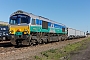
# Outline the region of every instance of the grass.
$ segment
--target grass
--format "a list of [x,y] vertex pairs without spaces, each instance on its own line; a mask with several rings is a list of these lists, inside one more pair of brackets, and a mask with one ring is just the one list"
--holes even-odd
[[70,53],[75,53],[80,50],[85,49],[87,46],[86,42],[87,44],[89,40],[90,42],[90,38],[83,40],[82,41],[71,44],[67,44],[69,45],[62,47],[64,48],[52,49],[51,49],[47,51],[41,52],[41,56],[35,56],[35,59],[38,60],[60,60],[65,59],[70,60]]
[[40,57],[36,56],[34,56],[36,60],[42,60]]

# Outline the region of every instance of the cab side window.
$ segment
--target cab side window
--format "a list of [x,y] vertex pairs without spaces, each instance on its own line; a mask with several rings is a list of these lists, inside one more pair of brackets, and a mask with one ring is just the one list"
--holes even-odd
[[35,18],[34,20],[32,17],[32,23],[30,24],[35,25],[36,23]]

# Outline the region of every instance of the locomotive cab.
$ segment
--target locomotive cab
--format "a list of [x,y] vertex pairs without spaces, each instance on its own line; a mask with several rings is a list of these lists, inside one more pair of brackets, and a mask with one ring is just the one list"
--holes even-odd
[[[18,45],[18,42],[22,42],[21,43],[25,40],[27,45],[28,41],[25,39],[28,39],[30,36],[30,26],[29,28],[30,21],[30,17],[27,15],[21,13],[21,15],[18,11],[17,13],[11,16],[9,22],[10,31],[9,29],[11,43],[14,45]],[[23,45],[25,43],[24,41]],[[18,15],[18,13],[19,13],[19,14]]]

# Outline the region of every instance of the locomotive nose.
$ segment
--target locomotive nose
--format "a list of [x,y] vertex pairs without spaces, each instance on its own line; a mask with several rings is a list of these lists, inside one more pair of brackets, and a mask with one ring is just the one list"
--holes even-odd
[[30,34],[30,30],[29,26],[11,26],[10,30],[11,34],[15,35],[13,34],[18,35],[24,35],[22,34],[26,35],[24,34]]

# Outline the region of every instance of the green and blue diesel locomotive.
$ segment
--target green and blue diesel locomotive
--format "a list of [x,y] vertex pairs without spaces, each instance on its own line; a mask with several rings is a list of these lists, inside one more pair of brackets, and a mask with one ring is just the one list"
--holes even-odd
[[45,43],[55,41],[65,40],[67,36],[67,27],[64,25],[60,23],[58,23],[47,18],[40,16],[35,15],[31,13],[24,12],[24,11],[19,10],[11,14],[9,22],[9,26],[10,30],[9,29],[10,35],[10,40],[13,45],[31,45],[41,43]]

